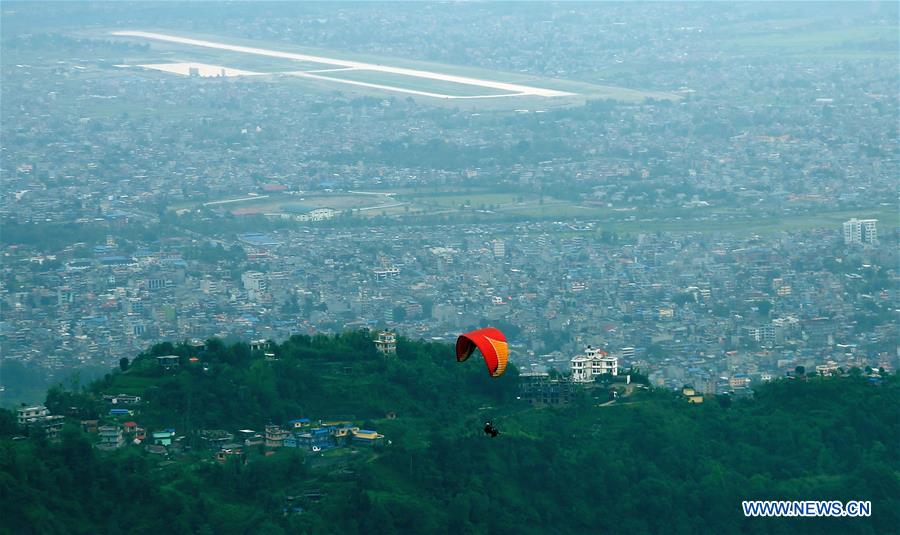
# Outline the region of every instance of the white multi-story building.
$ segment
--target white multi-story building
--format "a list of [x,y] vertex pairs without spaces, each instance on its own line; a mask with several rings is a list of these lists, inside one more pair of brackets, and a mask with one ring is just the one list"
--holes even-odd
[[773,330],[773,340],[774,344],[780,344],[799,335],[800,331],[800,323],[798,319],[791,316],[773,319],[771,323]]
[[751,327],[746,327],[745,330],[747,338],[752,341],[760,343],[764,347],[772,347],[776,342],[776,328],[772,323]]
[[219,288],[219,284],[216,280],[208,278],[210,276],[206,276],[201,282],[201,291],[206,294],[210,294],[218,292]]
[[396,336],[393,332],[387,331],[383,331],[378,334],[377,338],[375,341],[376,349],[383,354],[388,355],[392,355],[396,353]]
[[860,220],[853,218],[843,223],[844,244],[863,243],[867,243],[871,244],[877,242],[877,219],[872,219]]
[[318,222],[328,220],[334,218],[339,212],[336,210],[329,208],[316,208],[304,214],[300,214],[294,217],[296,220],[302,222]]
[[31,423],[43,420],[49,415],[48,409],[42,405],[22,407],[17,409],[18,424],[22,427]]
[[384,280],[388,278],[393,278],[399,276],[401,272],[400,268],[393,265],[383,264],[382,266],[378,267],[373,270],[376,280]]
[[618,358],[610,355],[605,351],[601,349],[594,349],[589,345],[584,354],[575,357],[571,359],[572,380],[575,382],[590,382],[594,381],[596,377],[606,374],[615,376],[618,375]]
[[17,409],[17,419],[19,426],[29,428],[29,432],[36,431],[43,434],[46,439],[51,442],[57,442],[59,438],[59,434],[65,421],[65,417],[60,415],[50,415],[48,409],[42,405],[22,407]]
[[833,361],[829,360],[824,364],[816,365],[815,369],[817,374],[823,376],[828,376],[837,375],[839,367],[837,363]]
[[97,449],[103,449],[108,450],[121,448],[125,444],[123,432],[122,428],[116,425],[111,425],[109,426],[101,426],[97,429],[101,440],[97,445]]
[[493,254],[495,258],[501,258],[505,257],[506,253],[505,248],[505,242],[500,239],[496,239],[491,242]]
[[266,435],[266,439],[265,443],[267,448],[278,448],[283,447],[285,439],[289,437],[290,433],[282,429],[277,425],[267,425],[265,433]]
[[594,379],[591,374],[590,359],[582,354],[571,359],[571,364],[572,380],[575,382],[590,382]]
[[256,292],[264,292],[267,288],[267,279],[265,274],[257,271],[250,271],[243,273],[241,278],[245,290]]

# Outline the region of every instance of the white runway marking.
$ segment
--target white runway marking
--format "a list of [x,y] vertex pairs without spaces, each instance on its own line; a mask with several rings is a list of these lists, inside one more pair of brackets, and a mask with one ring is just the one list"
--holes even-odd
[[136,65],[139,67],[156,70],[183,75],[190,75],[192,69],[196,69],[197,75],[201,77],[220,77],[251,76],[265,74],[263,73],[253,72],[216,65],[212,65],[192,62],[183,62],[181,63],[147,64]]
[[321,69],[306,71],[303,72],[313,73],[334,72],[344,71],[360,70],[354,67],[340,67],[342,68]]
[[[389,66],[278,51],[195,39],[142,31],[117,31],[111,33],[118,36],[142,38],[249,54],[331,65],[353,69],[361,69],[476,86],[507,91],[510,94],[494,95],[459,96],[400,88],[392,86],[325,77],[319,77],[330,81],[375,88],[447,99],[454,98],[492,98],[506,96],[520,95],[550,97],[570,96],[574,93],[543,88],[473,78],[406,68]],[[317,77],[303,72],[302,75],[309,77]],[[297,75],[301,73],[290,73]]]
[[399,92],[444,99],[462,99],[507,97],[508,96],[520,95],[523,93],[515,94],[508,93],[506,94],[485,95],[463,96],[456,96],[403,88],[387,85],[324,76],[313,74],[307,71],[295,71],[282,74],[347,84]]

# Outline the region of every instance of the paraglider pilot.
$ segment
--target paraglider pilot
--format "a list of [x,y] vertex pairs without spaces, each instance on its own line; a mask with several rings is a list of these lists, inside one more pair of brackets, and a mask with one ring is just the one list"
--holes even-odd
[[484,430],[485,434],[491,435],[491,438],[496,438],[500,434],[498,429],[490,421],[485,423]]

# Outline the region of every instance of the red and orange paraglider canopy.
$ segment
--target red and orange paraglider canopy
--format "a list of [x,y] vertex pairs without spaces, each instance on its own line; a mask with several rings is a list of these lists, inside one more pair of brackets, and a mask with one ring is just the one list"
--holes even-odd
[[498,377],[503,374],[508,363],[509,351],[505,335],[499,329],[488,327],[463,334],[458,337],[456,344],[457,361],[462,362],[468,359],[477,348],[481,351],[491,377]]

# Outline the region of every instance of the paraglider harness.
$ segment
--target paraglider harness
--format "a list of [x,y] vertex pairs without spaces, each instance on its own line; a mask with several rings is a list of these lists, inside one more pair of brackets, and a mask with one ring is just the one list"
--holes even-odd
[[485,423],[484,429],[484,433],[490,435],[491,438],[496,438],[500,433],[498,429],[490,421]]

